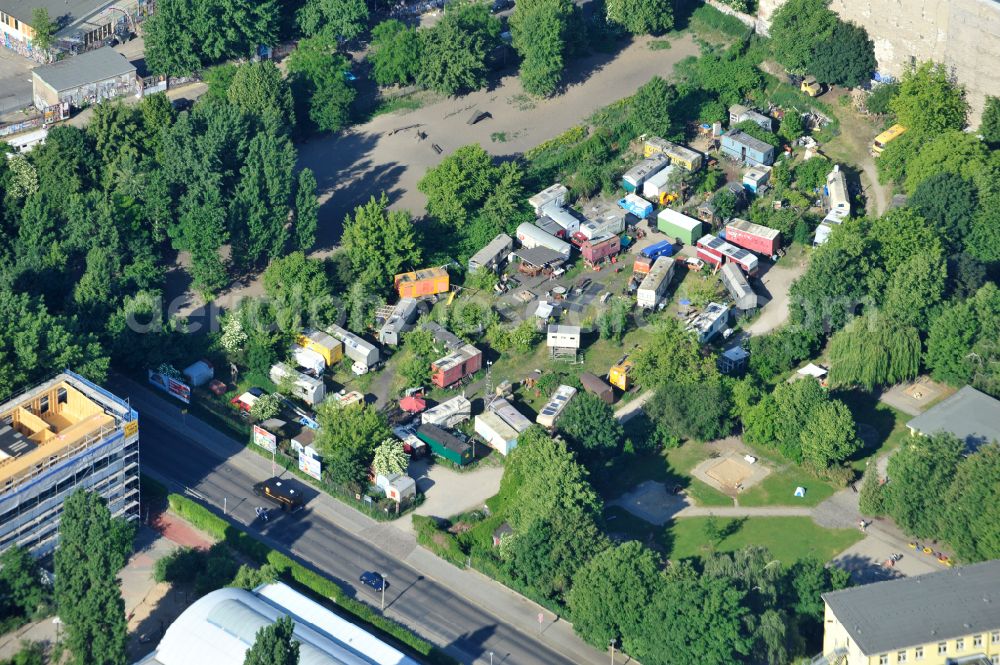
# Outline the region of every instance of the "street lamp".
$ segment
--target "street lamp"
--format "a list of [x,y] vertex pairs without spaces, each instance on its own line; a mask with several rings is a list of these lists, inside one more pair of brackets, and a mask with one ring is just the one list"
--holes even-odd
[[493,665],[493,660],[494,652],[490,651],[492,652],[489,652],[490,661],[490,665]]
[[614,665],[614,658],[616,642],[616,638],[612,638],[609,643],[611,657],[610,661],[612,665]]
[[384,575],[383,578],[381,597],[381,611],[385,612],[384,611],[385,605],[385,592],[387,584],[387,579]]

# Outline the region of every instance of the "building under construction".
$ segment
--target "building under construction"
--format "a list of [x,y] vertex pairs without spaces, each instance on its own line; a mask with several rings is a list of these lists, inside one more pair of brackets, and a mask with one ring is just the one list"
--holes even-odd
[[138,414],[125,401],[76,374],[67,371],[0,406],[0,553],[16,544],[31,549],[38,557],[48,553],[56,546],[63,503],[77,488],[92,491],[104,497],[113,516],[134,519],[140,516]]

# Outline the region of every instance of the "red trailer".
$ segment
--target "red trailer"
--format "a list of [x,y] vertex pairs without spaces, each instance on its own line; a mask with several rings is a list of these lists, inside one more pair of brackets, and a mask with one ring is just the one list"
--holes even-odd
[[581,246],[581,254],[585,261],[591,264],[596,264],[609,257],[617,254],[621,250],[620,239],[617,235],[611,235],[609,234],[596,237],[586,241]]
[[432,381],[436,386],[444,388],[449,386],[468,376],[472,375],[482,367],[482,352],[473,345],[468,344],[431,363]]
[[766,256],[774,256],[780,248],[780,231],[735,217],[726,227],[725,234],[726,241],[732,244]]
[[726,262],[736,263],[745,273],[752,276],[756,274],[758,267],[758,259],[754,254],[747,250],[731,244],[719,238],[710,235],[706,235],[696,242],[697,252],[697,257],[711,264],[717,268]]
[[648,274],[650,271],[652,266],[653,260],[648,257],[642,256],[641,255],[636,257],[633,266],[633,273]]

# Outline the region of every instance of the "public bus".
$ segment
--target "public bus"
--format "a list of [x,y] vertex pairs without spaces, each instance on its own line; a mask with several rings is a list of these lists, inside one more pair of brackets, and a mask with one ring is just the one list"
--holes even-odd
[[886,145],[905,132],[908,129],[902,125],[896,124],[878,135],[874,140],[871,147],[871,152],[872,156],[877,157],[882,153]]

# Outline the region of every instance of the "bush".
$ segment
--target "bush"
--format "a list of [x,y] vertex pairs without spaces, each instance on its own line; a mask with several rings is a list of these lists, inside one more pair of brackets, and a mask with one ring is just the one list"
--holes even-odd
[[702,4],[692,13],[690,21],[695,32],[703,32],[716,31],[731,37],[744,38],[750,34],[751,29],[737,18],[726,14],[707,4]]
[[465,567],[467,556],[457,538],[452,534],[440,528],[435,518],[426,516],[413,515],[412,520],[417,536],[417,543],[454,565],[461,568]]

